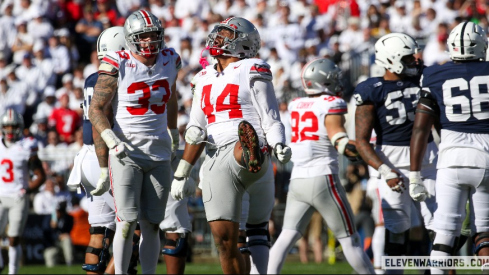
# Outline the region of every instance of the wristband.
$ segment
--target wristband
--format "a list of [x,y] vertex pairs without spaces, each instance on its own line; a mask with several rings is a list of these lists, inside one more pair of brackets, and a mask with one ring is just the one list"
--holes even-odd
[[115,134],[111,129],[104,129],[106,130],[102,131],[100,135],[106,144],[109,149],[111,149],[117,146],[121,141]]
[[181,178],[185,178],[189,177],[191,169],[193,168],[193,165],[183,159],[181,159],[177,168],[175,172],[174,173],[174,178],[177,179]]

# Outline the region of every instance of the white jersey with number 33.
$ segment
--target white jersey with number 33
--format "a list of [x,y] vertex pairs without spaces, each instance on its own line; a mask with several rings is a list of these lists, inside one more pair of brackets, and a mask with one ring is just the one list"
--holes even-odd
[[[259,136],[261,145],[268,143],[273,147],[279,142],[284,143],[284,130],[281,122],[275,95],[271,82],[272,78],[269,65],[260,59],[253,58],[240,60],[230,64],[220,73],[210,66],[200,71],[194,78],[195,85],[193,103],[190,116],[190,121],[187,127],[196,126],[207,130],[208,141],[219,146],[225,145],[237,141],[238,135],[237,131],[240,121],[245,120],[252,124]],[[254,80],[268,82],[266,92],[254,88]]]
[[328,137],[325,125],[325,119],[327,115],[342,115],[347,113],[347,104],[342,98],[328,95],[323,95],[318,97],[308,97],[296,99],[290,103],[288,108],[291,118],[292,137],[290,146],[292,150],[292,161],[294,165],[292,172],[291,179],[298,178],[309,178],[324,175],[338,173],[338,154]]
[[36,139],[32,138],[25,138],[19,141],[18,141],[11,146],[7,148],[0,138],[0,196],[16,196],[20,190],[28,187],[28,181],[29,177],[28,164],[29,158],[37,153],[38,147],[38,143]]
[[157,55],[156,65],[150,67],[146,66],[133,57],[131,51],[108,52],[103,59],[99,68],[99,73],[114,75],[118,74],[118,89],[112,103],[114,114],[114,125],[113,130],[122,140],[128,140],[133,147],[137,149],[130,155],[142,158],[149,158],[153,160],[169,160],[171,155],[171,140],[167,131],[167,116],[166,107],[171,95],[171,87],[175,82],[181,63],[179,55],[172,49],[165,49]]

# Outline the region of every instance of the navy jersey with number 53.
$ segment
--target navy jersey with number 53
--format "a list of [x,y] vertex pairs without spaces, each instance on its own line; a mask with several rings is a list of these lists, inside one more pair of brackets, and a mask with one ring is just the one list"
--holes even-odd
[[90,103],[93,96],[94,87],[97,81],[98,77],[98,73],[93,73],[86,79],[84,87],[84,91],[83,112],[84,112],[83,117],[83,143],[87,145],[94,145],[93,139],[92,132],[92,125],[89,119],[88,114]]
[[374,127],[377,137],[377,145],[409,146],[411,137],[416,107],[418,100],[418,95],[420,90],[419,83],[419,78],[415,77],[396,81],[385,80],[381,77],[375,77],[358,84],[354,92],[354,97],[356,101],[356,105],[359,106],[369,102],[374,105],[376,113],[376,121]]
[[425,69],[421,80],[422,89],[429,92],[436,101],[440,109],[440,121],[442,129],[467,133],[489,133],[489,62],[478,62],[458,63],[448,62],[444,64],[432,66]]

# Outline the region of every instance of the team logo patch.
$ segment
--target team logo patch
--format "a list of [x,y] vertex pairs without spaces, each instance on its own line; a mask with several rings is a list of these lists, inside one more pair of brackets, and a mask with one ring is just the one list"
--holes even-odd
[[355,102],[356,100],[356,105],[362,105],[363,103],[363,99],[362,99],[360,94],[354,94]]

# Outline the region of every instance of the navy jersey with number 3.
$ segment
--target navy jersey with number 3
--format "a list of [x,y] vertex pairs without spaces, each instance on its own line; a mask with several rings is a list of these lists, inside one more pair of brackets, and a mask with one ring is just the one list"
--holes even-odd
[[357,85],[354,94],[357,107],[369,102],[374,105],[376,113],[376,121],[374,125],[375,132],[377,133],[377,145],[409,146],[411,137],[416,107],[418,100],[418,94],[420,90],[419,83],[419,78],[411,78],[395,81],[384,80],[381,76],[367,79],[367,80]]
[[458,63],[448,62],[444,64],[432,66],[425,69],[421,81],[422,89],[429,92],[436,101],[440,108],[440,121],[442,129],[467,133],[489,133],[489,62],[480,62]]
[[92,125],[89,119],[88,114],[90,103],[93,96],[94,87],[97,81],[98,77],[98,73],[93,73],[86,79],[84,87],[84,91],[83,112],[84,112],[83,117],[83,143],[87,145],[93,145],[94,143],[92,133]]

